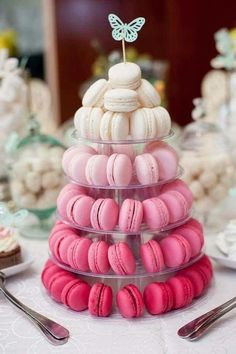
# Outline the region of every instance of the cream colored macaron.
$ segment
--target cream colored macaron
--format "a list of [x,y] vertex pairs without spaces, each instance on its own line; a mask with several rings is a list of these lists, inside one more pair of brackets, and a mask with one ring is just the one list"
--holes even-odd
[[156,120],[152,109],[148,108],[141,108],[131,113],[130,120],[130,129],[131,137],[135,139],[148,139],[156,137],[157,128],[156,125]]
[[111,89],[106,92],[104,96],[104,105],[105,109],[114,112],[130,112],[136,110],[139,106],[137,93],[135,91],[128,89]]
[[143,107],[151,108],[156,107],[160,104],[160,97],[158,93],[152,84],[148,81],[144,79],[142,79],[141,82],[141,84],[137,90],[138,98],[141,105]]
[[123,62],[112,66],[109,70],[108,75],[110,84],[112,88],[123,88],[135,90],[136,89],[140,86],[141,82],[141,72],[140,68],[137,64],[128,62],[124,63]]
[[127,113],[116,113],[109,111],[107,111],[103,116],[101,120],[100,129],[100,136],[102,140],[126,140],[129,133],[129,117]]
[[82,107],[75,113],[74,122],[75,127],[77,130],[79,135],[84,138],[88,138],[97,140],[100,139],[100,125],[101,119],[104,113],[102,109],[97,107],[91,108],[93,107]]
[[107,80],[103,79],[99,79],[91,85],[85,93],[83,97],[82,104],[85,107],[103,107],[103,98],[105,93],[108,89],[109,88],[109,84]]
[[156,137],[160,138],[166,136],[170,133],[171,125],[171,119],[169,114],[167,110],[163,107],[160,106],[152,109],[155,116],[157,127],[157,133]]

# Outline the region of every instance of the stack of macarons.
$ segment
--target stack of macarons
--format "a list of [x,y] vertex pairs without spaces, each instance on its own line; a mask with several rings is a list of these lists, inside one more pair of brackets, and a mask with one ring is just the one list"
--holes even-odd
[[176,177],[178,170],[178,157],[175,151],[171,146],[164,142],[159,141],[154,143],[148,144],[144,147],[144,153],[140,154],[135,157],[133,163],[130,156],[130,150],[128,150],[128,154],[124,153],[111,152],[109,156],[106,154],[97,154],[93,148],[86,146],[71,147],[64,153],[62,163],[65,174],[74,181],[82,185],[101,186],[127,186],[131,183],[145,185],[155,184],[161,181],[168,181]]
[[208,286],[212,278],[212,266],[210,260],[205,256],[192,266],[180,272],[176,275],[170,278],[165,282],[152,282],[145,287],[143,294],[135,284],[128,284],[120,288],[115,295],[111,287],[103,282],[96,282],[91,287],[85,281],[58,267],[50,260],[46,262],[41,277],[43,285],[55,300],[76,311],[82,311],[88,308],[90,314],[94,316],[105,317],[109,316],[112,312],[113,302],[113,296],[116,303],[117,308],[123,317],[128,318],[135,318],[140,317],[144,314],[145,308],[151,315],[159,315],[171,310],[178,309],[189,305],[193,300],[201,295]]
[[129,62],[117,64],[111,67],[108,73],[108,80],[100,79],[93,83],[85,93],[82,102],[82,107],[76,113],[74,119],[74,123],[80,137],[96,140],[119,141],[123,141],[129,139],[143,140],[147,139],[160,138],[168,135],[171,127],[171,120],[169,114],[166,109],[160,106],[160,98],[155,88],[146,80],[141,78],[141,71],[138,65]]
[[141,261],[136,260],[131,248],[125,240],[121,241],[111,242],[105,241],[102,237],[98,238],[97,237],[91,238],[79,235],[78,231],[62,223],[57,223],[52,230],[49,239],[49,244],[50,250],[53,256],[59,263],[63,263],[76,270],[83,272],[91,272],[97,274],[105,274],[113,272],[118,275],[131,275],[135,273],[136,269],[136,263],[142,263],[144,270],[148,273],[158,273],[168,268],[177,269],[187,264],[191,260],[199,256],[203,246],[204,240],[202,231],[198,225],[193,226],[196,220],[192,219],[184,225],[173,230],[169,235],[165,236],[159,241],[152,239],[140,245],[140,257]]
[[57,205],[59,214],[63,220],[79,228],[92,228],[99,231],[110,231],[114,230],[129,233],[137,233],[145,228],[141,228],[143,222],[151,230],[163,230],[171,225],[178,223],[184,223],[189,214],[192,204],[192,196],[186,185],[179,180],[170,183],[171,187],[166,188],[166,184],[161,190],[161,194],[157,197],[149,198],[142,201],[129,198],[124,199],[120,206],[114,198],[100,198],[96,199],[86,194],[86,190],[84,188],[72,183],[65,186],[61,191],[57,200]]

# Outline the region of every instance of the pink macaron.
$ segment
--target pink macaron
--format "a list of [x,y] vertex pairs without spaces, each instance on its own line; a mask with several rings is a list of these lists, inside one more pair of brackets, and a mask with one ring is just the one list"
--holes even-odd
[[123,154],[114,153],[109,157],[106,170],[107,174],[107,178],[110,185],[115,186],[122,186],[129,185],[130,182],[132,177],[132,164],[130,159],[127,155]]
[[116,274],[123,275],[129,275],[134,273],[136,268],[136,266],[135,259],[131,250],[127,244],[128,243],[122,242],[118,242],[118,243],[111,245],[108,250],[108,258],[111,266],[113,270]]
[[106,242],[102,240],[98,240],[98,241],[93,242],[90,246],[88,254],[88,261],[91,272],[99,274],[104,274],[108,272],[110,268],[110,266],[108,258],[108,250],[109,246]]
[[61,302],[61,296],[63,289],[68,282],[75,279],[75,276],[69,273],[70,272],[60,271],[62,272],[58,272],[51,276],[51,277],[48,284],[49,284],[49,291],[52,296],[56,301]]
[[[48,291],[49,289],[49,283],[52,276],[57,273],[61,271],[62,271],[59,267],[54,264],[50,265],[48,265],[45,267],[44,268],[41,275],[41,280],[44,286]],[[66,271],[63,272],[66,273]]]
[[112,289],[110,286],[106,285],[103,283],[95,283],[92,287],[90,292],[89,299],[88,307],[90,314],[95,315],[93,316],[105,317],[109,316],[112,310],[112,304],[113,296]]
[[80,270],[85,272],[89,270],[88,257],[88,252],[92,242],[89,238],[81,237],[79,237],[73,241],[72,242],[69,246],[67,250],[67,257],[68,263],[72,268]]
[[187,216],[188,210],[189,212],[188,204],[184,196],[180,193],[176,191],[170,191],[162,194],[159,197],[166,205],[169,212],[169,221],[170,223],[174,223],[182,219]]
[[188,204],[188,206],[189,210],[192,206],[193,202],[193,195],[190,189],[187,184],[183,181],[179,179],[176,179],[176,180],[170,183],[163,185],[161,189],[161,193],[163,193],[168,192],[173,190],[178,192],[182,194],[185,198]]
[[91,209],[90,215],[90,219],[92,227],[97,230],[113,230],[116,225],[118,220],[119,208],[118,204],[112,199],[110,198],[100,198],[96,200]]
[[193,286],[194,296],[194,298],[199,297],[202,293],[205,287],[204,279],[200,273],[200,272],[193,268],[189,269],[188,268],[181,271],[181,275],[183,275],[188,278],[191,282]]
[[157,141],[159,142],[154,142],[147,145],[145,152],[147,152],[151,154],[156,160],[158,165],[159,171],[159,179],[162,180],[168,180],[173,178],[177,175],[178,167],[178,156],[175,150],[171,146],[166,143],[162,141]]
[[119,227],[121,231],[126,232],[137,232],[141,229],[140,228],[143,218],[143,206],[141,202],[137,200],[131,199],[125,199],[122,204],[119,215]]
[[152,273],[158,272],[164,269],[165,267],[163,255],[161,248],[158,243],[158,242],[154,240],[151,240],[141,245],[140,250],[140,254],[142,261],[143,264],[147,272]]
[[157,198],[149,198],[151,199],[147,199],[142,202],[143,206],[144,216],[144,221],[151,230],[158,230],[168,225],[170,221],[169,211],[165,203],[161,199]]
[[86,166],[88,161],[93,155],[89,153],[80,153],[73,157],[68,168],[68,176],[72,178],[75,181],[79,183],[87,185],[88,183],[86,176]]
[[156,315],[168,312],[172,309],[174,300],[174,296],[171,288],[169,284],[164,282],[154,282],[149,284],[145,287],[144,294],[144,302],[148,312],[153,315]]
[[83,195],[79,195],[81,196],[76,196],[70,199],[67,205],[66,211],[67,213],[67,217],[70,222],[74,223],[79,226],[84,227],[86,227],[90,225],[90,214],[93,204],[94,206],[95,201],[92,197]]
[[137,178],[140,184],[146,185],[151,184],[157,183],[159,179],[159,168],[158,164],[156,160],[151,154],[147,153],[136,156],[134,163],[135,170]]
[[164,258],[164,262],[166,266],[172,268],[179,267],[179,266],[188,262],[191,256],[191,247],[189,243],[183,236],[177,234],[173,234],[170,236],[168,236],[164,238],[160,241],[160,247],[161,247]]
[[68,184],[64,187],[63,188],[59,194],[57,200],[57,207],[59,214],[63,219],[67,220],[67,212],[66,214],[67,205],[70,199],[74,197],[82,194],[85,195],[85,189],[72,183],[71,183],[69,184]]
[[88,301],[91,287],[85,282],[77,278],[76,278],[66,283],[68,284],[66,284],[63,288],[63,289],[61,293],[61,299],[62,303],[70,308],[75,311],[82,311],[88,308]]
[[62,166],[65,173],[68,174],[68,169],[70,165],[70,163],[73,157],[76,156],[81,153],[85,153],[96,154],[96,150],[95,150],[87,145],[75,145],[77,146],[72,146],[65,151],[63,155],[62,162]]
[[181,235],[188,241],[191,247],[191,257],[193,257],[197,256],[200,252],[203,246],[204,242],[204,238],[202,233],[196,229],[189,227],[185,225],[182,226],[177,228],[173,231],[173,233]]
[[202,224],[197,220],[193,218],[192,218],[188,220],[187,225],[195,228],[199,230],[203,233],[204,232]]
[[106,172],[108,160],[108,156],[104,155],[92,155],[94,156],[90,157],[86,165],[85,173],[88,184],[92,185],[101,186],[107,186],[108,184],[107,174]]
[[192,301],[194,296],[194,291],[192,283],[187,277],[180,275],[178,275],[171,278],[167,281],[167,284],[171,287],[173,294],[174,299],[173,304],[173,308],[176,309],[189,305]]
[[117,308],[118,306],[119,311],[123,317],[128,318],[134,318],[142,316],[144,311],[144,305],[142,295],[138,288],[134,285],[132,284],[128,284],[118,291],[116,298]]

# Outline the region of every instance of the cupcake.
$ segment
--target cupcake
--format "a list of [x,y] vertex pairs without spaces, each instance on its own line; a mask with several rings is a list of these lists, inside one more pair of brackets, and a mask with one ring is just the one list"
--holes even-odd
[[17,241],[16,236],[16,231],[13,229],[0,226],[0,270],[21,263],[21,249]]

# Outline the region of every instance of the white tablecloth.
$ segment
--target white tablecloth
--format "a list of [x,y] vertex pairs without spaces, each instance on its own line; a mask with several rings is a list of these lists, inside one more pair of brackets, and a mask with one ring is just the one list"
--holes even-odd
[[0,301],[0,354],[40,354],[44,353],[87,354],[160,354],[164,353],[173,354],[208,354],[212,353],[217,354],[236,353],[236,310],[231,312],[216,323],[210,332],[197,342],[188,342],[179,338],[176,333],[177,329],[187,322],[236,295],[236,272],[228,269],[215,267],[215,279],[211,288],[204,297],[196,301],[187,309],[170,313],[163,316],[146,318],[133,321],[117,318],[100,319],[92,318],[85,313],[76,313],[52,301],[44,291],[40,283],[40,273],[43,263],[47,258],[48,250],[46,241],[38,241],[22,240],[22,245],[30,251],[35,258],[34,265],[24,273],[9,278],[7,282],[8,289],[25,304],[60,323],[69,329],[71,337],[67,344],[60,347],[56,347],[47,342],[41,334],[28,319],[1,296]]

